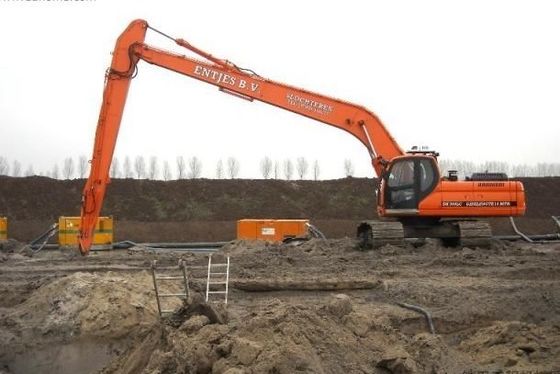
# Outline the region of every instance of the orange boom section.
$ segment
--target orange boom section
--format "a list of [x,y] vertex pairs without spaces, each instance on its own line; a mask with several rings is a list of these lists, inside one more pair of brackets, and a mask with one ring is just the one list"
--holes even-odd
[[[82,221],[79,241],[82,254],[87,254],[91,245],[93,228],[100,213],[109,179],[109,170],[131,80],[135,75],[138,61],[142,60],[219,87],[221,91],[250,100],[258,100],[339,128],[355,136],[367,149],[372,159],[372,164],[378,174],[382,173],[384,163],[396,156],[403,155],[403,151],[384,126],[374,114],[361,106],[299,88],[266,79],[249,70],[239,68],[229,61],[218,59],[181,39],[174,39],[148,26],[145,20],[137,20],[132,22],[117,40],[111,65],[107,73],[102,105],[98,122],[90,173],[82,194]],[[203,61],[151,47],[143,42],[148,28],[156,31],[207,60]]]

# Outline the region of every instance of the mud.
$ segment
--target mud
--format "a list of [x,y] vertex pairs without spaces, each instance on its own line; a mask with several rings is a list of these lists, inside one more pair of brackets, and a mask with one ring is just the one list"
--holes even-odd
[[[206,255],[167,251],[156,253],[144,250],[96,252],[85,259],[70,251],[43,251],[31,257],[9,250],[0,253],[0,373],[73,373],[77,372],[134,373],[393,373],[560,372],[560,244],[532,244],[495,241],[490,248],[446,248],[431,240],[418,248],[385,246],[376,251],[357,251],[352,239],[314,240],[297,246],[274,245],[258,242],[231,242],[212,258],[221,262],[227,254],[231,261],[230,292],[227,305],[203,302]],[[159,319],[150,270],[150,262],[156,258],[159,266],[174,267],[182,257],[190,271],[191,297],[185,305],[178,299],[171,301],[177,311],[169,318]],[[424,315],[398,306],[399,301],[420,306],[431,312],[436,334],[430,334]],[[179,291],[180,285],[170,285],[162,291]]]

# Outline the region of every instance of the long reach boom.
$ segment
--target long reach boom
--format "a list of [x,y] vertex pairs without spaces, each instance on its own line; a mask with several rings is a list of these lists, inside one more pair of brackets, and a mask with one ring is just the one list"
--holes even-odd
[[384,161],[405,154],[379,119],[372,112],[361,106],[323,95],[263,78],[249,70],[241,69],[229,61],[216,58],[181,39],[172,39],[179,45],[202,57],[205,61],[158,49],[144,43],[147,30],[151,29],[169,38],[169,36],[151,28],[145,20],[134,20],[118,38],[114,51],[111,65],[107,72],[102,105],[98,121],[90,174],[83,191],[82,204],[82,218],[79,239],[80,252],[87,255],[92,243],[93,231],[101,210],[109,177],[109,171],[130,84],[135,75],[138,63],[141,60],[216,86],[222,91],[250,100],[258,100],[339,128],[352,134],[362,142],[370,154],[377,175],[381,175]]

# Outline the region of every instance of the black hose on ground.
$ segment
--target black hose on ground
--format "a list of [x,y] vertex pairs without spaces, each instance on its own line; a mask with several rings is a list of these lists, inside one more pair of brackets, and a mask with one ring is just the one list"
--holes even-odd
[[308,230],[311,236],[315,238],[326,239],[326,236],[315,226],[311,224],[307,223]]
[[195,252],[199,251],[201,252],[203,251],[214,252],[229,242],[193,242],[187,243],[183,242],[171,243],[173,242],[149,243],[137,243],[130,240],[126,240],[112,244],[113,249],[129,249],[133,247],[139,247],[145,249],[151,250],[172,249],[182,250]]
[[435,334],[435,330],[430,312],[423,308],[419,306],[414,305],[405,303],[397,302],[396,304],[404,308],[423,314],[426,318],[431,334]]
[[49,227],[50,228],[33,240],[27,245],[23,247],[22,251],[29,249],[32,255],[37,253],[47,246],[47,243],[51,237],[55,235],[58,231],[58,223],[55,223]]

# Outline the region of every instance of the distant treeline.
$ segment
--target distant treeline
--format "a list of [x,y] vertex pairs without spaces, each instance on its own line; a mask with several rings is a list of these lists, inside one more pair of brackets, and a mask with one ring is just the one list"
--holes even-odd
[[[129,178],[159,180],[197,179],[202,177],[203,162],[195,156],[188,158],[177,156],[173,163],[167,160],[160,161],[155,155],[147,158],[141,154],[133,158],[126,156],[122,161],[118,158],[114,157],[109,175],[113,178]],[[461,178],[476,172],[503,172],[512,177],[535,177],[560,176],[560,163],[514,164],[501,161],[490,161],[479,163],[461,160],[448,160],[444,159],[439,161],[442,174],[447,174],[449,170],[456,170]],[[38,175],[58,179],[71,179],[78,178],[82,179],[88,176],[90,164],[87,157],[83,155],[75,159],[71,157],[65,158],[62,163],[56,163],[48,170],[35,171],[33,164],[28,164],[24,170],[22,164],[17,160],[10,160],[4,156],[0,156],[0,175],[17,177]],[[321,169],[318,159],[310,163],[305,157],[299,157],[293,161],[289,158],[282,160],[274,160],[265,155],[259,162],[260,176],[264,179],[283,179],[287,180],[298,179],[306,179],[319,180],[321,173]],[[219,159],[216,164],[212,166],[212,172],[205,175],[217,179],[238,179],[241,167],[240,162],[234,157],[229,157],[225,160]],[[340,164],[341,176],[347,177],[354,176],[355,171],[353,162],[349,159],[343,159]]]

